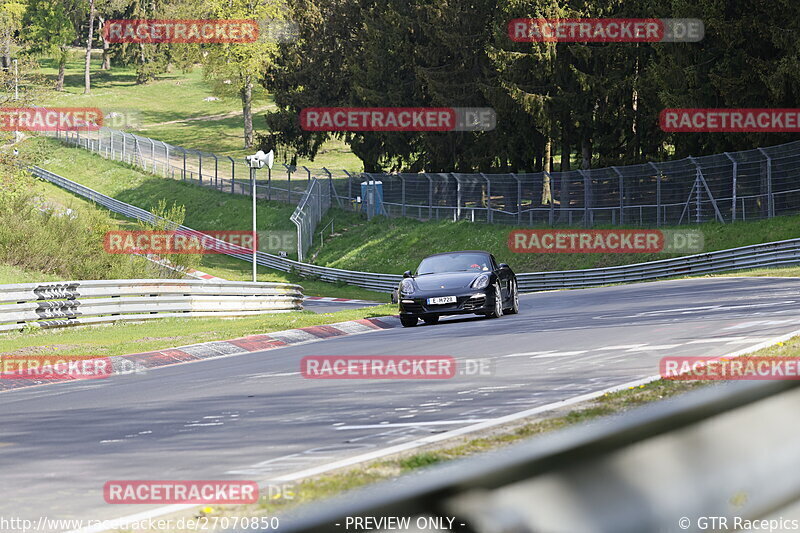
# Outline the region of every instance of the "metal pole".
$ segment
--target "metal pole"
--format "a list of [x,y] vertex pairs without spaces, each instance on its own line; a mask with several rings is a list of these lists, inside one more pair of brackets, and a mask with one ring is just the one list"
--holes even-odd
[[231,194],[235,194],[235,164],[234,159],[229,156],[227,156],[231,163]]
[[214,187],[218,189],[219,188],[218,169],[218,158],[215,154],[211,153],[212,157],[215,159],[214,176]]
[[195,153],[197,153],[199,162],[199,172],[198,174],[199,178],[199,182],[201,185],[203,180],[202,171],[202,154],[199,150]]
[[578,170],[583,179],[584,191],[584,223],[587,227],[591,227],[593,223],[591,219],[592,217],[592,213],[590,209],[590,201],[591,197],[590,184],[590,179],[583,169]]
[[521,182],[514,172],[510,174],[516,180],[517,184],[517,220],[520,225],[521,223],[521,207],[522,187]]
[[186,150],[183,148],[180,149],[183,151],[183,162],[182,179],[185,180],[186,178]]
[[256,242],[257,237],[256,224],[256,201],[255,178],[255,168],[251,167],[250,170],[250,178],[252,202],[252,258],[253,282],[257,282]]
[[727,152],[723,153],[731,160],[733,168],[732,181],[732,205],[731,203],[732,212],[731,210],[732,221],[736,221],[737,215],[737,208],[736,204],[737,198],[737,176],[738,162]]
[[401,173],[397,175],[401,180],[401,216],[404,217],[406,216],[406,183],[404,178]]
[[774,209],[774,201],[772,189],[772,171],[771,158],[763,148],[758,148],[759,152],[761,152],[767,160],[767,192],[768,200],[767,204],[768,210],[768,218],[771,218],[775,216]]
[[624,183],[623,176],[616,166],[612,166],[611,169],[618,175],[619,205],[619,225],[623,225],[624,221]]
[[659,168],[652,162],[649,163],[656,172],[656,225],[660,227],[663,216],[662,218],[661,214],[661,190],[662,174]]
[[491,183],[488,177],[483,173],[478,174],[486,181],[487,185],[486,214],[486,222],[491,223],[493,218],[491,208]]
[[432,219],[433,197],[433,181],[429,174],[427,173],[424,175],[428,178],[429,184],[429,205],[428,220]]

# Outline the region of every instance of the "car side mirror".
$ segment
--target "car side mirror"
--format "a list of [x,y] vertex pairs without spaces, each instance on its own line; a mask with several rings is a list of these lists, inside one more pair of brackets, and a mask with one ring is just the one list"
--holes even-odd
[[501,270],[510,269],[510,267],[509,265],[505,263],[502,263],[497,267]]
[[407,278],[412,277],[412,272],[409,270],[408,270],[403,273],[403,278]]

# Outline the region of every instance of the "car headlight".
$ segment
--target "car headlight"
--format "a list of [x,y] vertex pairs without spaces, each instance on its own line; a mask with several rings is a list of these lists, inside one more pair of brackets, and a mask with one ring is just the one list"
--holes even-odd
[[475,289],[483,289],[489,286],[490,278],[487,274],[481,274],[472,282],[471,287]]
[[414,286],[412,281],[408,278],[401,280],[400,288],[400,292],[404,294],[409,294],[413,292],[414,292]]

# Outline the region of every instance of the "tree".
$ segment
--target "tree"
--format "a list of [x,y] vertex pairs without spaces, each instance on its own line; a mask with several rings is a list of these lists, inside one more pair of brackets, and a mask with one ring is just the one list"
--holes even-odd
[[69,55],[68,47],[76,37],[75,25],[72,17],[77,7],[72,0],[29,0],[23,19],[21,33],[28,46],[27,51],[36,54],[55,54],[58,67],[58,75],[55,89],[59,91],[63,91],[65,68]]
[[254,84],[273,61],[277,50],[277,42],[271,39],[268,24],[279,22],[286,16],[282,1],[276,0],[211,0],[208,7],[212,17],[223,19],[252,19],[261,23],[258,39],[251,43],[214,43],[205,48],[204,69],[206,77],[217,82],[217,86],[229,80],[232,89],[236,90],[241,101],[243,114],[244,148],[251,148],[254,144],[254,137],[252,108]]
[[21,21],[26,9],[26,4],[24,0],[0,0],[0,69],[8,69],[12,66],[11,53],[12,47],[15,43],[15,37],[21,26]]
[[95,0],[89,0],[89,19],[88,28],[85,57],[84,80],[85,83],[84,94],[90,94],[91,78],[90,68],[91,62],[92,44],[94,36],[95,10]]

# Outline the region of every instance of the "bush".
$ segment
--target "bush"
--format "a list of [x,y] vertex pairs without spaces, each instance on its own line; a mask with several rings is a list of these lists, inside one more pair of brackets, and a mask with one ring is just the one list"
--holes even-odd
[[0,161],[0,262],[28,270],[35,270],[69,279],[117,279],[159,277],[158,268],[142,258],[126,255],[107,254],[103,248],[104,236],[106,232],[117,228],[117,224],[105,213],[92,209],[63,210],[43,207],[38,193],[41,188],[37,181],[26,172]]

